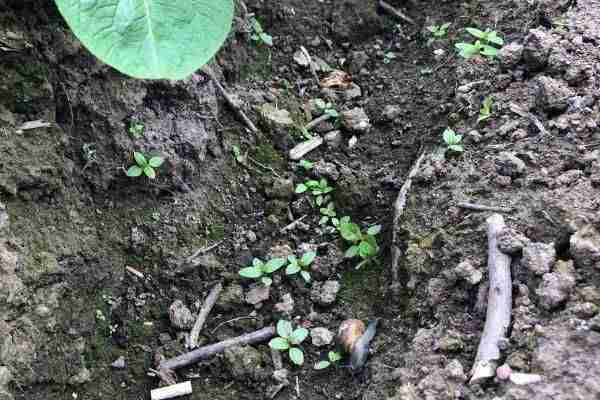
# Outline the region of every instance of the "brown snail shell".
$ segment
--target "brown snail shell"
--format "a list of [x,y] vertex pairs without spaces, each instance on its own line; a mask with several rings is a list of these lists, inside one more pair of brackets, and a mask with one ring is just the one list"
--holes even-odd
[[195,319],[191,311],[184,305],[182,301],[176,299],[169,308],[169,316],[171,323],[175,328],[183,330],[188,330],[192,328],[195,322]]
[[356,319],[347,319],[342,322],[338,330],[337,340],[341,347],[344,352],[348,354],[352,353],[354,347],[359,338],[364,334],[366,328],[364,323],[360,320]]

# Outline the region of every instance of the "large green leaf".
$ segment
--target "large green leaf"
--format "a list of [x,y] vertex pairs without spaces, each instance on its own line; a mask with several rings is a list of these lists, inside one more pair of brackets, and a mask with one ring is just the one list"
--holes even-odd
[[233,0],[55,0],[57,7],[74,33],[81,41],[96,57],[125,74],[138,78],[149,79],[184,79],[208,61],[222,45],[230,31],[234,7]]

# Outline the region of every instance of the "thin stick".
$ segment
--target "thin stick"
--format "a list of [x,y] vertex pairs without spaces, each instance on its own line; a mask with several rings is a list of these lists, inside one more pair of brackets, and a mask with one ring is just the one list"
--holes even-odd
[[293,229],[307,217],[309,215],[303,215],[303,216],[295,220],[286,226],[280,229],[279,233],[283,233],[285,232]]
[[470,383],[495,376],[495,372],[500,355],[499,342],[505,338],[510,324],[512,301],[512,285],[510,268],[511,262],[511,257],[501,252],[497,245],[497,236],[505,227],[504,218],[499,214],[493,214],[487,219],[488,251],[489,287],[486,318],[475,361],[471,372],[472,376]]
[[181,396],[192,394],[192,390],[191,381],[187,381],[185,382],[168,386],[157,389],[151,390],[151,400],[165,400]]
[[317,72],[313,64],[312,59],[312,58],[307,50],[304,46],[300,46],[300,48],[301,52],[305,55],[309,63],[309,67],[313,76],[315,78],[317,85],[319,82],[319,76],[318,78]]
[[411,24],[416,24],[414,20],[401,12],[389,4],[382,0],[379,1],[379,6],[385,11],[397,17],[402,20]]
[[412,184],[412,180],[417,173],[423,160],[425,157],[425,153],[423,152],[414,164],[408,175],[406,180],[403,185],[394,204],[394,216],[392,228],[393,229],[392,234],[392,289],[395,293],[399,291],[399,279],[398,275],[399,263],[401,256],[401,251],[398,245],[398,234],[400,222],[406,204],[407,196]]
[[137,270],[132,267],[128,266],[126,266],[126,270],[132,274],[140,279],[144,279],[145,278],[144,274]]
[[246,115],[240,107],[234,102],[233,98],[229,95],[221,84],[215,76],[212,70],[206,65],[201,69],[212,81],[215,85],[217,89],[224,98],[229,105],[237,114],[251,131],[254,133],[258,133],[259,131],[254,124]]
[[224,240],[222,240],[204,248],[199,249],[192,254],[192,255],[185,259],[185,260],[184,264],[188,264],[192,262],[195,258],[212,250],[222,244]]
[[484,212],[488,211],[495,212],[508,213],[512,212],[512,208],[489,206],[488,206],[472,203],[465,202],[461,202],[457,204],[457,207],[470,210],[476,211],[480,211]]
[[214,306],[221,292],[223,287],[222,283],[219,283],[213,287],[209,294],[206,298],[204,304],[201,309],[189,336],[189,342],[188,347],[191,349],[198,347],[198,338],[201,331],[210,312]]
[[221,327],[229,323],[235,322],[240,320],[251,319],[256,319],[256,317],[251,315],[247,316],[244,316],[238,317],[219,323],[211,332],[211,334],[213,334]]
[[271,338],[275,335],[275,327],[271,326],[260,329],[260,330],[229,339],[213,344],[201,347],[197,349],[171,359],[166,360],[160,363],[160,369],[165,369],[172,370],[188,366],[210,357],[216,354],[221,353],[226,349],[238,345],[242,345],[253,344],[263,342]]
[[316,118],[310,122],[305,125],[304,129],[309,130],[315,127],[316,126],[320,123],[328,120],[333,117],[329,114],[325,113],[324,114]]

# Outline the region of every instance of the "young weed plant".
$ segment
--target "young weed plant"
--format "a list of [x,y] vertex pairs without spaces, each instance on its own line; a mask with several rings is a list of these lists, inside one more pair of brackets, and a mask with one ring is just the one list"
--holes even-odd
[[362,261],[357,264],[356,269],[360,269],[364,265],[374,261],[375,258],[379,251],[379,247],[377,243],[376,236],[381,231],[381,226],[379,225],[370,226],[364,234],[358,225],[350,221],[350,217],[344,217],[339,221],[338,229],[342,238],[351,244],[345,253],[345,257],[348,258],[360,257]]
[[383,63],[387,65],[388,64],[390,64],[393,60],[397,58],[396,54],[394,52],[388,51],[384,53],[383,58]]
[[466,28],[466,30],[469,34],[477,39],[474,43],[469,43],[461,42],[456,44],[455,46],[459,51],[459,55],[464,58],[467,59],[480,55],[490,58],[495,58],[499,52],[499,48],[495,46],[503,47],[504,41],[496,32],[489,29],[489,28],[484,31],[474,28]]
[[250,37],[253,41],[270,47],[273,46],[273,40],[272,36],[268,34],[263,30],[262,26],[259,21],[254,18],[252,18],[250,22],[252,30],[252,33]]
[[314,167],[314,163],[313,162],[308,160],[303,159],[299,161],[299,166],[305,171],[309,171]]
[[302,349],[296,346],[300,345],[305,340],[308,335],[308,330],[302,327],[294,330],[290,321],[283,320],[279,320],[276,327],[278,337],[272,339],[269,343],[269,345],[272,349],[280,351],[287,351],[290,359],[293,363],[299,366],[303,365],[304,361],[304,355]]
[[341,354],[337,352],[333,351],[329,351],[328,354],[327,360],[322,360],[315,364],[314,369],[317,370],[322,370],[327,368],[338,363],[342,358]]
[[447,146],[447,149],[454,152],[461,153],[465,150],[464,149],[461,143],[462,141],[462,135],[458,134],[453,130],[449,128],[445,128],[447,129],[443,133],[443,139]]
[[339,219],[337,218],[337,214],[335,209],[335,205],[333,201],[330,201],[326,207],[321,207],[320,210],[321,217],[319,221],[319,225],[326,225],[329,221],[335,228],[339,223]]
[[314,103],[318,110],[330,116],[335,119],[339,118],[339,113],[331,102],[327,102],[327,104],[324,100],[320,99],[315,99]]
[[145,128],[144,124],[143,124],[139,122],[131,122],[129,126],[128,131],[130,135],[133,139],[141,139],[144,135]]
[[156,177],[156,173],[155,169],[159,167],[164,163],[164,159],[160,157],[152,157],[148,160],[144,154],[140,152],[134,152],[134,158],[137,164],[130,167],[127,171],[127,176],[132,177],[138,177],[143,174],[147,176],[148,178],[153,179]]
[[492,115],[493,97],[489,96],[484,99],[482,106],[479,112],[479,116],[477,122],[479,123],[484,121],[490,118]]
[[299,259],[294,255],[288,256],[289,265],[286,268],[286,275],[294,275],[299,273],[305,282],[309,283],[311,279],[310,273],[308,270],[313,262],[316,256],[316,252],[306,252]]
[[239,271],[239,275],[246,278],[253,279],[258,279],[266,286],[270,286],[272,283],[272,279],[267,275],[270,275],[278,270],[286,264],[286,260],[282,258],[276,258],[272,259],[265,263],[265,262],[257,258],[254,258],[252,265],[248,267],[244,268]]
[[319,180],[308,180],[296,186],[295,193],[300,194],[304,193],[308,191],[315,197],[315,201],[317,206],[321,206],[327,202],[328,198],[327,194],[331,193],[335,189],[329,185],[327,179],[322,178]]
[[430,32],[431,36],[428,41],[427,44],[429,46],[435,42],[437,40],[444,39],[447,35],[449,26],[452,25],[449,23],[444,23],[440,25],[432,25],[427,27],[427,30]]

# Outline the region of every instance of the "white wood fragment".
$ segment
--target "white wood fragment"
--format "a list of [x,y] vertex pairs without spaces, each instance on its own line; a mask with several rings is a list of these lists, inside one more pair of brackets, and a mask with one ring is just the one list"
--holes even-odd
[[323,138],[319,136],[316,136],[311,139],[307,141],[300,143],[290,150],[289,155],[290,159],[295,160],[300,160],[303,156],[312,151],[318,147],[323,143]]
[[526,385],[536,383],[542,381],[542,376],[537,374],[520,373],[514,372],[510,374],[509,380],[513,383],[517,385]]
[[192,388],[191,381],[188,381],[180,383],[152,390],[151,393],[151,400],[164,400],[186,395],[192,394]]

